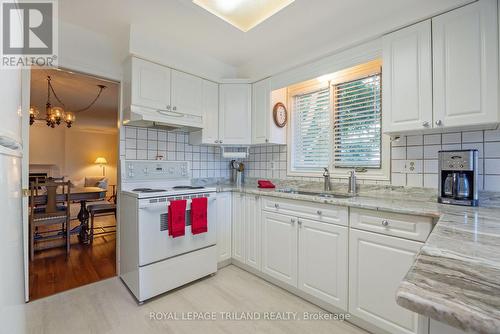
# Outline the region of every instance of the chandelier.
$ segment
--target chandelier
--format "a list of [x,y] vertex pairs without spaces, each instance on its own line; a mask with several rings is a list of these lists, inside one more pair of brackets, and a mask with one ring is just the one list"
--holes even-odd
[[[67,128],[71,128],[76,118],[74,113],[82,112],[88,110],[96,103],[106,86],[102,85],[97,85],[99,89],[96,97],[85,107],[74,112],[65,111],[65,105],[57,95],[51,83],[51,76],[47,76],[47,100],[45,110],[45,118],[39,118],[40,112],[36,106],[30,106],[30,125],[33,125],[36,120],[45,121],[47,126],[53,128],[57,125],[64,123],[66,124]],[[52,94],[61,106],[53,106],[51,100],[51,96]]]

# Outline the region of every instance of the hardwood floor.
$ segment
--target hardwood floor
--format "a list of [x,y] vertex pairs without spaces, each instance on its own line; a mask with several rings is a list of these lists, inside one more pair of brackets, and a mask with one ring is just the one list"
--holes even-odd
[[[139,306],[122,282],[116,277],[29,303],[24,306],[24,333],[32,334],[78,334],[82,333],[113,334],[142,333],[160,334],[169,333],[222,333],[272,333],[293,334],[297,333],[360,334],[369,333],[347,322],[331,320],[303,320],[304,312],[317,314],[324,313],[320,308],[294,295],[232,265],[218,271],[215,276],[206,278],[167,293]],[[258,320],[229,320],[222,318],[221,313],[255,312],[261,315],[267,312],[296,312],[299,317],[295,320],[269,320],[262,318]],[[199,314],[203,312],[215,312],[215,320],[186,320],[190,312]],[[177,314],[177,319],[160,318],[168,314]]]
[[[92,246],[85,246],[78,243],[77,236],[72,236],[71,252],[68,258],[64,248],[58,248],[36,252],[34,260],[30,262],[29,271],[30,300],[34,300],[91,283],[115,276],[116,274],[116,235],[114,233],[95,237]],[[102,226],[115,224],[114,216],[96,217],[96,226]]]

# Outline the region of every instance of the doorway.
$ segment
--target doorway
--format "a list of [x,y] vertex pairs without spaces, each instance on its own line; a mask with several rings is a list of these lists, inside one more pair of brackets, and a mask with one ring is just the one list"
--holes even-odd
[[[30,219],[27,234],[28,244],[29,300],[34,300],[111,277],[116,276],[116,196],[118,175],[119,143],[118,121],[119,117],[119,83],[102,78],[60,69],[32,68],[30,78],[30,102],[29,153],[30,217],[36,217],[50,206],[48,202],[50,185],[57,183],[56,209],[64,212],[67,220],[61,223],[40,223],[35,219]],[[66,183],[70,190],[68,197],[60,198]],[[70,240],[68,249],[66,240]]]

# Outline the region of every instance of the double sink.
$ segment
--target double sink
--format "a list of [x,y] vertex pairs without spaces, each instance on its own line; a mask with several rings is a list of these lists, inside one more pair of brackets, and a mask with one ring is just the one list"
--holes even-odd
[[301,190],[297,189],[286,188],[282,189],[278,189],[276,190],[277,192],[302,195],[312,196],[324,198],[350,198],[355,197],[355,195],[347,194],[343,194],[327,192],[320,192]]

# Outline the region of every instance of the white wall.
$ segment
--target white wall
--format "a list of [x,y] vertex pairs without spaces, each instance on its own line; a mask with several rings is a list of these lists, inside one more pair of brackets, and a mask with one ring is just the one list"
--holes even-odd
[[[129,49],[130,53],[188,73],[194,74],[201,77],[218,82],[222,78],[236,78],[236,68],[201,53],[196,53],[188,51],[165,42],[165,36],[159,31],[155,34],[152,33],[153,30],[141,25],[133,24],[130,29]],[[178,33],[182,34],[182,30]]]
[[73,24],[60,20],[59,23],[59,67],[67,68],[73,70],[85,73],[92,74],[119,81],[122,76],[122,61],[127,57],[127,39],[125,35],[123,40],[111,40],[105,36]]
[[102,170],[99,166],[94,164],[95,159],[101,156],[106,158],[108,162],[106,166],[106,175],[109,179],[109,184],[116,184],[117,180],[118,138],[118,133],[107,133],[95,131],[81,130],[74,128],[68,129],[62,126],[52,129],[41,123],[37,123],[30,128],[30,166],[39,165],[57,165],[59,168],[59,176],[64,176],[68,179],[74,182],[82,179],[86,176],[97,176],[102,175]]

